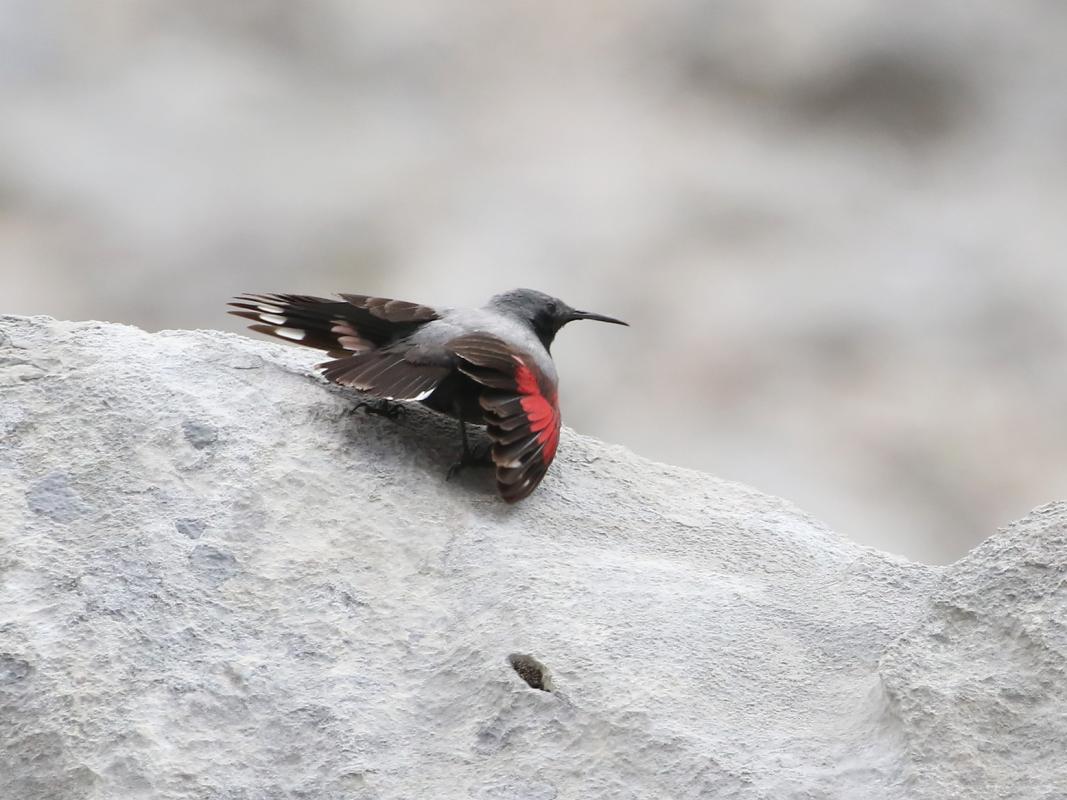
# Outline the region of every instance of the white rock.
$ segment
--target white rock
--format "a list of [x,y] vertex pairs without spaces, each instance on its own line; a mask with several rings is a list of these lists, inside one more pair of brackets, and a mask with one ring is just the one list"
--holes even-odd
[[[415,407],[399,422],[351,413],[352,397],[312,376],[312,352],[209,331],[150,334],[125,326],[3,317],[0,331],[0,798],[641,798],[1061,798],[1067,796],[1067,533],[1067,505],[1047,506],[946,569],[910,563],[849,543],[782,500],[708,476],[647,461],[566,430],[559,457],[538,493],[514,508],[497,500],[487,474],[444,481],[457,444],[453,425]],[[543,664],[548,692],[528,687],[512,663],[531,676]]]

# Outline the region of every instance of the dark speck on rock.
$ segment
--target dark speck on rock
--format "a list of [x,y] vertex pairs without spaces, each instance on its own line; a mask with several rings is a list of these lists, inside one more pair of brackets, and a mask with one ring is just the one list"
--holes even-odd
[[32,668],[28,662],[5,653],[0,653],[0,685],[17,683],[28,677],[32,670]]
[[192,539],[197,539],[201,537],[206,528],[206,524],[203,520],[187,518],[175,519],[175,528],[181,534]]
[[189,560],[192,567],[198,570],[212,581],[220,583],[231,577],[237,570],[237,560],[232,554],[209,545],[199,544],[190,553]]
[[182,424],[182,429],[185,437],[192,446],[197,449],[202,449],[216,442],[218,435],[217,430],[213,427],[204,423],[189,420],[185,420]]
[[87,507],[70,485],[67,475],[60,473],[52,473],[34,484],[27,493],[27,505],[33,513],[45,516],[62,523],[70,522],[83,514]]

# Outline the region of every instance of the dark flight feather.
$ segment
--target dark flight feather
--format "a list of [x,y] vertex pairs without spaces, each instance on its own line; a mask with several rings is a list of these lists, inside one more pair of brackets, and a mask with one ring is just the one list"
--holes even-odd
[[228,304],[236,309],[228,313],[259,323],[251,329],[291,342],[323,350],[336,358],[355,352],[364,352],[390,344],[411,334],[421,325],[438,317],[437,312],[428,307],[402,301],[358,295],[342,295],[345,299],[340,301],[311,296],[291,294],[248,294],[237,297]]

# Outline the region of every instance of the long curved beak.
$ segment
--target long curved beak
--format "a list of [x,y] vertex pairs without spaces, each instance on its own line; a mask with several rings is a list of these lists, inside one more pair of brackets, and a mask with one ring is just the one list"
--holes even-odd
[[570,320],[592,320],[621,325],[628,326],[628,323],[612,317],[590,312],[576,310],[571,313]]

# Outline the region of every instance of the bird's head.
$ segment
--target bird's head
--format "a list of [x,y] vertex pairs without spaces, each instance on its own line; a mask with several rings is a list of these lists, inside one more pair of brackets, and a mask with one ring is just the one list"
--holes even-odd
[[558,331],[569,322],[577,320],[587,319],[622,325],[629,324],[618,319],[595,313],[573,309],[561,300],[537,291],[528,289],[516,289],[496,296],[491,299],[489,305],[497,310],[519,319],[530,326],[546,348],[549,349]]

